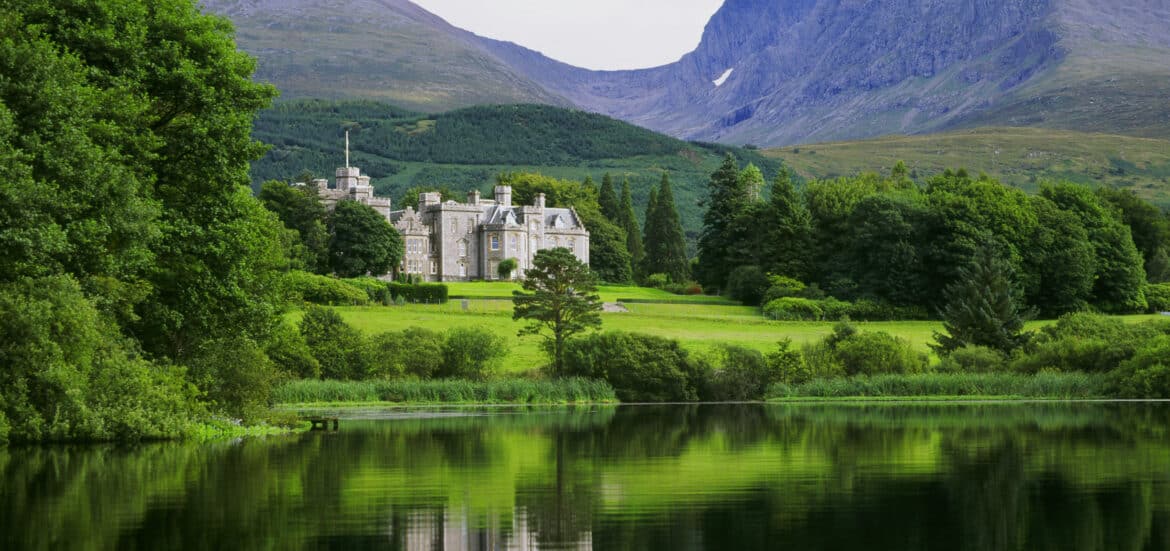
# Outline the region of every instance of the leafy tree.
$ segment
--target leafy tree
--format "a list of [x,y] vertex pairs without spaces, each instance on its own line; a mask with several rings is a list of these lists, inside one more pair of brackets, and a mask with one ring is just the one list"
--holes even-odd
[[607,218],[612,221],[618,221],[621,216],[620,205],[616,194],[611,175],[608,172],[604,174],[601,187],[599,192],[598,201],[601,213]]
[[543,334],[553,359],[554,373],[562,375],[565,343],[575,335],[601,325],[601,300],[595,293],[596,279],[592,272],[566,248],[554,248],[538,251],[533,260],[533,268],[526,270],[523,291],[513,291],[514,320],[529,320],[529,325],[520,331],[520,335]]
[[1139,198],[1130,190],[1123,190],[1101,187],[1095,191],[1106,203],[1120,213],[1122,221],[1130,228],[1134,243],[1143,257],[1147,279],[1152,283],[1170,281],[1170,266],[1165,261],[1170,251],[1170,220],[1161,209]]
[[[728,252],[733,247],[728,232],[734,220],[741,215],[751,201],[744,187],[747,182],[741,178],[737,163],[734,157],[729,153],[725,157],[721,166],[711,175],[708,186],[708,196],[703,222],[703,228],[698,245],[698,273],[695,274],[698,281],[706,287],[717,287],[724,284],[730,271],[735,265]],[[650,241],[646,240],[649,257]],[[651,224],[648,218],[647,225]]]
[[664,173],[656,199],[656,207],[646,224],[647,237],[645,241],[646,255],[644,261],[643,274],[665,273],[676,283],[686,282],[690,276],[690,265],[687,258],[685,240],[674,201],[668,176]]
[[329,264],[334,273],[342,277],[357,277],[370,274],[375,276],[385,274],[398,265],[403,255],[404,248],[401,236],[382,215],[369,206],[353,201],[340,201],[328,218],[329,244]]
[[922,302],[922,293],[927,287],[924,251],[928,238],[924,235],[929,217],[929,208],[918,194],[890,193],[870,196],[862,200],[855,208],[850,218],[852,229],[852,240],[849,256],[848,272],[851,278],[858,283],[860,294],[899,305],[917,304]]
[[590,234],[590,266],[601,281],[621,284],[630,282],[633,278],[629,253],[625,246],[626,236],[621,228],[607,220],[602,218],[589,218],[582,217]]
[[[236,49],[227,20],[204,15],[190,0],[91,2],[46,2],[19,0],[0,12],[0,167],[0,286],[14,285],[24,278],[68,277],[80,286],[82,300],[101,314],[99,324],[110,332],[110,350],[121,349],[126,355],[100,364],[91,383],[80,387],[73,400],[141,405],[145,431],[155,431],[153,420],[188,413],[151,399],[174,389],[166,376],[174,363],[191,367],[209,344],[237,338],[259,351],[279,321],[281,303],[280,272],[287,269],[288,231],[250,193],[249,161],[258,158],[265,147],[251,139],[253,117],[275,97],[275,88],[252,81],[254,61]],[[81,422],[52,437],[132,438],[133,430],[91,431]],[[264,353],[240,355],[241,371],[264,368]],[[31,438],[51,437],[41,431]]]
[[328,272],[328,233],[325,225],[326,213],[315,186],[310,183],[304,186],[291,186],[279,181],[269,181],[262,184],[258,197],[267,209],[275,213],[285,227],[296,231],[302,246],[298,255],[306,270],[318,273]]
[[984,245],[978,249],[972,262],[959,269],[956,281],[946,290],[943,314],[945,334],[935,333],[937,344],[931,346],[942,355],[958,348],[973,345],[996,349],[1006,354],[1026,343],[1031,336],[1023,331],[1024,317],[1021,313],[1021,294],[1013,280],[1014,272],[1008,262],[989,245]]
[[1093,305],[1107,312],[1128,313],[1145,311],[1146,305],[1142,289],[1145,282],[1145,274],[1141,255],[1134,243],[1129,227],[1121,220],[1120,215],[1104,205],[1099,197],[1088,187],[1071,184],[1042,186],[1041,195],[1051,201],[1059,208],[1070,212],[1077,216],[1084,227],[1093,246],[1096,259],[1096,271],[1091,301]]
[[618,220],[620,226],[627,232],[627,249],[630,255],[631,267],[640,266],[644,256],[644,251],[642,239],[642,233],[637,220],[633,206],[632,197],[628,180],[623,180],[621,201]]
[[1023,269],[1025,276],[1022,282],[1027,303],[1035,306],[1042,315],[1053,317],[1085,309],[1091,301],[1095,275],[1097,270],[1094,249],[1087,232],[1080,220],[1074,213],[1060,209],[1045,197],[1032,197],[1031,202],[1039,224],[1024,251]]

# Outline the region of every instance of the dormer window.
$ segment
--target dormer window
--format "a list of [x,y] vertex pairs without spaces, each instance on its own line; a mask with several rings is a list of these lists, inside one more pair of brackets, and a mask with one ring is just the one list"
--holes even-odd
[[494,251],[500,250],[500,238],[498,234],[490,234],[490,249]]

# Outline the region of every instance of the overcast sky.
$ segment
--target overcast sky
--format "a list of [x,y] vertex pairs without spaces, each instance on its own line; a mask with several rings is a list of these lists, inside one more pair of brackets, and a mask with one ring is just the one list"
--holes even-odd
[[454,25],[487,37],[514,42],[566,63],[591,69],[627,69],[651,67],[674,62],[697,46],[706,23],[724,0],[412,0]]

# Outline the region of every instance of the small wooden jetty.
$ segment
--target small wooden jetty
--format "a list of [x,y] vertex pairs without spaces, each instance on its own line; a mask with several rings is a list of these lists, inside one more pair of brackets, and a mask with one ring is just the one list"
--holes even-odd
[[315,431],[318,430],[323,430],[327,431],[330,430],[330,423],[332,426],[332,430],[336,431],[339,427],[339,422],[338,417],[328,417],[317,416],[308,418],[311,424],[311,430]]

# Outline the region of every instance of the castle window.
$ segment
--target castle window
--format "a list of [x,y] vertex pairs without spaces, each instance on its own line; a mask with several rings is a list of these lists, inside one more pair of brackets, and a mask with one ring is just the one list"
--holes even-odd
[[465,241],[460,241],[459,244],[459,255],[462,256],[467,256],[467,242]]
[[433,274],[437,274],[437,266],[436,262],[432,260],[430,263],[430,272],[433,276]]
[[500,250],[500,238],[498,234],[490,234],[490,249],[494,251]]
[[575,249],[575,238],[569,238],[568,243],[568,247],[571,249]]
[[458,219],[452,219],[450,224],[452,233],[453,232],[457,232],[458,230]]
[[466,265],[461,263],[460,266],[460,276],[462,277],[466,277],[467,275],[467,270]]

